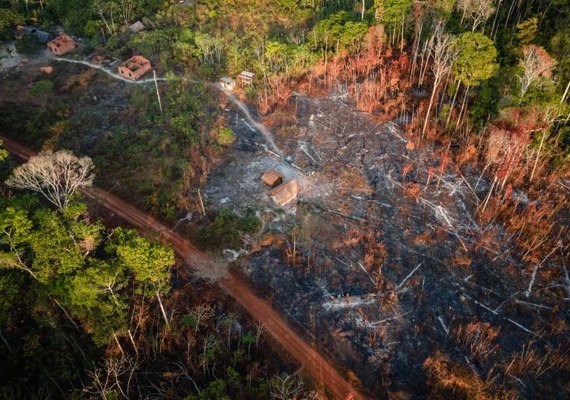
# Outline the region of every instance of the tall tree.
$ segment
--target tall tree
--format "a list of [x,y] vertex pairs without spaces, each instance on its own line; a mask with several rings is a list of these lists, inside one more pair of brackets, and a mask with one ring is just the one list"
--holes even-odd
[[450,72],[455,58],[457,54],[457,50],[455,44],[456,38],[443,32],[443,24],[437,25],[430,41],[429,53],[431,60],[431,69],[433,76],[433,83],[432,90],[422,130],[422,138],[425,133],[430,116],[436,94],[439,87],[442,82]]
[[519,65],[522,69],[522,73],[519,77],[521,86],[520,89],[520,96],[523,97],[526,93],[532,84],[542,77],[549,78],[552,76],[552,72],[556,64],[556,60],[551,57],[545,49],[539,46],[530,44],[532,45],[523,45],[523,56],[519,61]]
[[142,237],[134,230],[127,230],[119,228],[114,231],[114,237],[111,243],[106,248],[109,253],[116,254],[119,263],[133,273],[135,281],[142,285],[139,291],[144,294],[152,296],[158,292],[164,292],[168,290],[168,283],[170,275],[169,269],[174,263],[174,254],[172,249],[163,246],[157,243],[153,243]]
[[465,85],[476,86],[493,76],[498,68],[498,64],[496,63],[497,51],[492,40],[486,36],[479,33],[466,32],[458,36],[456,44],[457,52],[457,57],[453,66],[454,77],[459,80]]
[[95,166],[89,157],[76,157],[70,151],[63,150],[57,152],[47,151],[33,157],[26,163],[17,167],[5,184],[15,188],[31,190],[40,193],[50,202],[60,209],[66,209],[73,195],[80,189],[91,185],[94,178],[93,170]]
[[457,57],[453,66],[453,74],[457,82],[456,90],[451,105],[446,124],[449,124],[453,109],[461,84],[465,86],[465,91],[461,108],[457,122],[457,126],[459,126],[469,91],[471,87],[480,85],[483,81],[487,80],[493,76],[499,67],[496,61],[497,55],[497,51],[492,40],[486,36],[480,33],[465,32],[459,36],[456,43]]
[[458,10],[462,13],[461,21],[461,25],[466,18],[471,19],[472,23],[472,33],[477,29],[477,27],[487,21],[494,12],[495,8],[493,4],[493,0],[457,0],[457,6]]
[[403,49],[406,17],[413,3],[413,0],[375,0],[374,6],[375,8],[375,16],[381,23],[388,24],[391,29],[390,41],[392,45],[399,36],[400,39],[400,48]]

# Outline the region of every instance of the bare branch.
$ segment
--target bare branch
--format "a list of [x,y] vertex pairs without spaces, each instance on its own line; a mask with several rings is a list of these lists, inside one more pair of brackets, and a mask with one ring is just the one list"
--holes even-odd
[[71,197],[81,188],[90,186],[94,178],[93,170],[95,166],[89,157],[77,157],[67,150],[55,152],[48,151],[41,153],[34,157],[30,158],[28,162],[16,168],[5,184],[15,188],[32,190],[41,194],[59,209],[65,209],[69,204]]

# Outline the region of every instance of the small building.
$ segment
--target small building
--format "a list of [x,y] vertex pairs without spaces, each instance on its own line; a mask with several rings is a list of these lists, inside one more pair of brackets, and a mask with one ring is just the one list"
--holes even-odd
[[59,56],[64,55],[70,52],[75,49],[76,45],[72,38],[67,35],[63,34],[48,42],[47,45],[52,53]]
[[270,170],[268,171],[267,171],[262,175],[262,179],[263,183],[272,188],[274,188],[280,185],[283,181],[283,175],[281,175],[278,171],[274,170]]
[[299,188],[298,183],[296,179],[292,179],[284,184],[278,186],[269,192],[268,194],[278,206],[284,206],[297,199]]
[[128,79],[137,80],[141,78],[145,73],[149,72],[152,68],[151,64],[149,60],[141,56],[134,56],[129,59],[118,66],[118,70],[120,75]]
[[146,30],[146,26],[140,21],[138,21],[134,23],[130,25],[129,24],[128,30],[133,33],[137,33]]
[[232,91],[235,87],[235,80],[229,77],[222,77],[220,80],[220,84],[224,89]]
[[247,71],[242,71],[239,76],[240,81],[244,86],[250,85],[253,83],[254,73]]
[[52,36],[49,32],[42,31],[32,26],[18,26],[16,29],[16,38],[20,39],[26,34],[30,34],[36,36],[42,44],[46,44],[51,38],[52,40]]

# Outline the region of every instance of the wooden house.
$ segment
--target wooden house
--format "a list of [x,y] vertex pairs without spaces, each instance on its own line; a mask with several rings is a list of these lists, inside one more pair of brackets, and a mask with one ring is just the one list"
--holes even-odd
[[242,71],[239,76],[239,79],[242,85],[247,86],[252,84],[253,83],[254,73],[247,71]]

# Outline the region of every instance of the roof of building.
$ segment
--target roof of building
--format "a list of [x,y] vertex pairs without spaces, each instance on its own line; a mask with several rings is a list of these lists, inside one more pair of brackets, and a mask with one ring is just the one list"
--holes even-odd
[[135,71],[151,63],[150,62],[149,60],[142,56],[134,56],[129,59],[123,62],[121,65],[127,68],[132,71]]
[[278,172],[279,171],[273,170],[267,170],[262,176],[262,181],[267,185],[271,187],[274,187],[280,184],[283,180],[283,175]]
[[254,77],[254,73],[247,71],[242,71],[240,74],[240,76],[248,78],[252,78]]
[[269,192],[268,194],[273,200],[276,204],[280,206],[284,206],[296,199],[299,191],[298,183],[296,179],[291,179],[291,180],[279,186]]
[[128,28],[131,32],[136,33],[137,33],[146,29],[146,27],[141,21],[137,21],[129,26]]
[[67,35],[63,34],[50,41],[50,43],[59,44],[71,45],[71,44],[75,45],[75,43],[73,39]]

